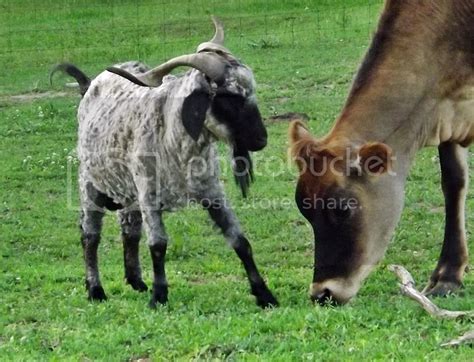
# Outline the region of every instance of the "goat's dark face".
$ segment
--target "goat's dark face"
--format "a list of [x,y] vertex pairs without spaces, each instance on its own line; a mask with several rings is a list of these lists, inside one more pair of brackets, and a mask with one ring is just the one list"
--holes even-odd
[[211,107],[211,112],[218,123],[224,126],[228,134],[229,141],[233,144],[235,148],[248,151],[258,151],[264,148],[267,143],[267,133],[264,125],[257,105],[255,93],[255,83],[253,75],[250,69],[242,65],[230,67],[224,84],[218,87]]
[[252,162],[249,151],[259,151],[267,145],[267,132],[262,120],[256,101],[254,76],[249,68],[232,59],[224,77],[224,81],[215,88],[210,107],[210,119],[206,126],[213,134],[231,144],[233,149],[233,169],[236,180],[242,191],[244,198],[253,178],[252,167]]

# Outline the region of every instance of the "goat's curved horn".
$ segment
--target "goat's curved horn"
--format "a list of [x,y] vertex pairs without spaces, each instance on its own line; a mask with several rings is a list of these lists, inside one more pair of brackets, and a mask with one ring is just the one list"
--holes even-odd
[[143,74],[132,74],[120,68],[114,67],[107,68],[108,71],[123,77],[136,84],[141,86],[156,87],[161,85],[164,76],[168,74],[174,69],[180,66],[188,66],[197,69],[205,74],[218,84],[223,82],[224,80],[225,71],[229,64],[223,57],[213,53],[198,53],[196,54],[185,55],[174,58],[159,66]]
[[213,37],[210,41],[202,43],[197,47],[197,52],[209,51],[220,52],[231,55],[231,53],[224,45],[225,36],[223,23],[216,17],[212,15],[212,20],[214,24],[215,28],[215,33]]
[[224,27],[222,23],[218,17],[212,16],[212,20],[214,24],[215,28],[215,33],[214,37],[209,42],[214,43],[220,45],[224,45],[225,34],[224,33]]

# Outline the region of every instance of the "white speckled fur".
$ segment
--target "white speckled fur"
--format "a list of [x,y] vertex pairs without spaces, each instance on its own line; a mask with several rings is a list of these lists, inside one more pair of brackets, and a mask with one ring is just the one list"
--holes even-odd
[[[126,207],[138,204],[142,209],[146,207],[158,210],[173,210],[186,205],[191,200],[209,199],[224,200],[225,195],[219,179],[219,165],[214,141],[218,138],[229,141],[229,131],[208,112],[204,129],[196,143],[185,130],[180,116],[184,99],[196,89],[205,89],[211,93],[215,91],[200,71],[192,69],[181,76],[167,75],[160,87],[152,88],[138,86],[121,77],[109,72],[103,72],[94,79],[82,100],[78,110],[79,130],[78,153],[80,161],[80,172],[79,179],[84,208],[89,207],[85,187],[89,182],[99,191]],[[226,75],[225,89],[251,99],[255,99],[255,83],[252,71],[241,63],[231,67]],[[145,73],[149,68],[140,62],[127,62],[118,66],[132,73]],[[194,172],[193,162],[197,159],[208,167],[208,172]]]
[[[210,198],[224,198],[223,189],[218,179],[219,169],[214,141],[215,137],[205,127],[197,143],[186,133],[181,120],[181,109],[184,98],[198,87],[210,87],[201,73],[193,69],[181,77],[169,76],[165,78],[163,85],[157,88],[140,87],[119,76],[105,71],[94,79],[80,104],[78,112],[79,124],[79,136],[78,153],[80,161],[80,179],[81,193],[85,196],[85,185],[90,182],[96,189],[112,198],[116,202],[128,207],[138,200],[141,206],[164,210],[170,210],[183,206],[191,199]],[[207,164],[212,173],[193,175],[192,161],[198,157]],[[140,70],[140,66],[131,69],[130,63],[125,63],[122,67],[128,70]],[[206,124],[209,128],[214,122],[208,118]],[[147,67],[141,66],[141,70],[145,71]]]
[[[143,223],[146,230],[153,268],[153,287],[150,305],[153,309],[158,303],[165,304],[168,299],[168,286],[165,269],[165,260],[168,238],[162,218],[163,211],[172,211],[194,201],[200,202],[207,210],[210,217],[220,229],[244,265],[252,293],[261,307],[277,306],[278,302],[266,285],[255,264],[250,244],[241,231],[238,221],[228,204],[219,177],[219,163],[215,143],[218,138],[234,145],[240,141],[243,123],[228,124],[226,116],[239,116],[238,121],[248,117],[246,113],[235,114],[227,99],[224,107],[215,96],[228,95],[246,99],[242,111],[248,106],[254,107],[247,113],[266,140],[266,133],[255,103],[255,83],[252,71],[228,53],[217,54],[223,58],[222,73],[215,79],[207,66],[208,76],[193,68],[181,76],[168,75],[162,79],[161,85],[153,88],[140,86],[119,75],[109,72],[100,73],[87,87],[82,85],[84,95],[78,110],[79,131],[78,154],[80,163],[79,178],[82,211],[81,216],[81,238],[86,268],[86,284],[90,301],[108,299],[100,282],[97,253],[103,216],[106,209],[115,210],[124,207],[119,213],[124,249],[125,279],[135,290],[146,291],[147,287],[141,276],[138,244]],[[115,66],[136,75],[148,72],[148,67],[138,62],[130,62]],[[59,67],[77,79],[82,72],[71,65]],[[223,29],[219,21],[213,18],[216,29],[216,39],[223,39]],[[184,111],[186,130],[182,119],[184,102],[190,94]],[[265,146],[260,138],[260,144],[248,148],[256,150]],[[203,106],[207,105],[211,102],[203,122]],[[210,48],[220,47],[216,44],[209,44]],[[212,111],[219,117],[219,121],[212,115]],[[192,125],[193,119],[201,123]]]

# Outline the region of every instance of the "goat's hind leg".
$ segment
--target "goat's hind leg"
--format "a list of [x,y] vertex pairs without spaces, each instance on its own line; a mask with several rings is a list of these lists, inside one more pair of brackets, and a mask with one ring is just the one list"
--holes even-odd
[[103,301],[107,299],[106,295],[100,281],[98,265],[98,248],[100,241],[100,236],[102,225],[102,220],[104,215],[104,211],[93,210],[84,206],[81,215],[81,241],[83,250],[86,272],[86,286],[88,293],[88,299],[90,300]]
[[423,290],[423,294],[435,296],[444,296],[457,290],[462,284],[464,274],[468,261],[468,252],[466,239],[465,222],[465,203],[468,187],[469,178],[468,157],[468,149],[454,143],[444,143],[439,146],[439,150],[442,178],[442,187],[445,198],[446,220],[444,240],[440,257],[437,266],[432,275],[427,287]]
[[100,236],[102,228],[102,220],[105,213],[105,209],[116,210],[123,206],[116,203],[106,195],[97,190],[91,182],[85,181],[80,172],[81,204],[82,211],[80,224],[81,232],[81,240],[83,248],[86,271],[86,287],[88,291],[88,296],[89,300],[94,300],[103,301],[107,299],[106,295],[100,281],[98,265],[98,248],[100,241]]
[[144,282],[143,283],[139,258],[139,244],[141,236],[142,224],[141,210],[120,210],[118,213],[124,252],[124,258],[125,280],[135,290],[142,292],[149,290]]
[[278,302],[269,289],[259,272],[253,257],[251,246],[249,242],[243,234],[233,211],[227,205],[227,203],[224,199],[217,202],[206,200],[202,203],[209,213],[210,217],[221,230],[231,246],[232,246],[242,263],[246,272],[251,288],[251,292],[256,298],[257,305],[263,308],[278,306]]

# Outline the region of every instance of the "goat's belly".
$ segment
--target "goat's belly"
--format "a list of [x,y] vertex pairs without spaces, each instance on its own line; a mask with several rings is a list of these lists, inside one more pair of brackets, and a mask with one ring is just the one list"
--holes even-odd
[[114,202],[124,206],[128,206],[137,200],[137,191],[132,174],[124,164],[116,159],[105,157],[102,158],[98,157],[96,158],[89,158],[81,162],[81,167],[84,175],[83,177],[86,181],[91,182],[96,189],[102,193],[113,199]]
[[186,193],[177,193],[170,190],[162,190],[159,197],[160,203],[160,210],[172,212],[172,211],[176,211],[192,204],[195,200],[190,194]]
[[137,203],[140,198],[140,206],[142,206],[164,211],[175,211],[185,207],[198,201],[197,193],[191,191],[184,178],[177,180],[169,180],[169,173],[165,170],[156,170],[145,173],[129,170],[126,163],[110,157],[89,157],[88,159],[81,162],[82,178],[87,182],[91,182],[96,189],[110,197],[113,201],[126,207]]

